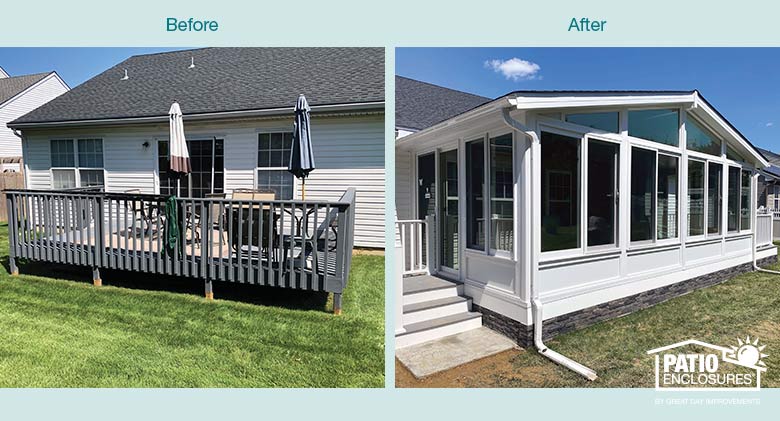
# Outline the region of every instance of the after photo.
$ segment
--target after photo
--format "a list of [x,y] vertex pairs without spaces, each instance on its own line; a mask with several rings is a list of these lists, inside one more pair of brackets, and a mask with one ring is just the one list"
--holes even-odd
[[396,387],[524,387],[717,388],[752,389],[780,386],[778,370],[767,370],[768,357],[780,347],[780,275],[775,241],[780,239],[779,77],[780,49],[763,48],[397,48],[396,53],[395,179],[398,247],[395,298]]

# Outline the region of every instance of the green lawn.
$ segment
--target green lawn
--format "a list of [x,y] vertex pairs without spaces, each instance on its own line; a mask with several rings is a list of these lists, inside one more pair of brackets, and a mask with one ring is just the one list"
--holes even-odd
[[[512,356],[510,374],[505,373],[488,376],[472,386],[529,387],[654,387],[654,359],[645,354],[647,350],[671,344],[691,338],[723,346],[736,345],[737,337],[759,338],[761,343],[766,345],[765,353],[770,355],[764,360],[768,367],[767,371],[762,377],[762,387],[780,387],[780,280],[780,275],[753,272],[738,276],[721,284],[693,292],[621,318],[600,323],[581,330],[562,335],[546,343],[549,347],[594,369],[600,377],[594,382],[589,382],[570,371],[554,364],[534,351],[522,352]],[[780,265],[774,265],[768,269],[780,270]]]
[[384,256],[354,256],[349,285],[344,294],[344,315],[335,316],[329,312],[331,304],[325,295],[220,283],[215,283],[215,301],[205,301],[201,281],[146,277],[124,272],[102,273],[104,287],[92,287],[90,268],[69,268],[32,263],[21,267],[22,276],[10,277],[7,266],[7,226],[0,224],[0,251],[5,267],[0,268],[0,323],[3,333],[0,342],[0,387],[384,387]]

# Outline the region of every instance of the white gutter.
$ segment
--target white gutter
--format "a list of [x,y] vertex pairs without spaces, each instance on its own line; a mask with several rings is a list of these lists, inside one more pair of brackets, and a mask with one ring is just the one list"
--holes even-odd
[[[544,356],[558,364],[570,369],[591,381],[595,380],[597,376],[596,372],[589,368],[561,354],[554,351],[546,346],[543,341],[543,307],[536,286],[537,261],[535,252],[532,251],[530,287],[532,306],[533,332],[534,345],[540,354]],[[536,132],[528,128],[510,116],[510,107],[503,107],[502,112],[503,120],[505,124],[514,130],[528,137],[532,143],[532,148],[536,148],[540,147],[540,140]],[[509,101],[512,106],[516,107],[516,102],[511,99]],[[536,206],[530,206],[531,212],[535,212]],[[540,229],[532,225],[529,230]],[[531,158],[532,163],[535,158],[533,152]]]
[[[753,227],[751,236],[752,240],[752,261],[753,269],[756,271],[779,275],[780,275],[780,272],[766,269],[759,267],[757,263],[756,239],[757,223],[757,212],[754,208],[752,219],[752,227]],[[752,176],[751,193],[752,197],[757,197],[757,190],[758,172]]]
[[[97,119],[75,120],[44,122],[17,123],[7,126],[11,128],[79,126],[134,123],[162,123],[168,121],[168,115],[160,116]],[[294,107],[277,108],[206,113],[187,114],[182,117],[186,121],[191,121],[217,119],[244,118],[290,114],[294,111]],[[366,110],[384,107],[384,101],[355,103],[310,106],[312,113]]]

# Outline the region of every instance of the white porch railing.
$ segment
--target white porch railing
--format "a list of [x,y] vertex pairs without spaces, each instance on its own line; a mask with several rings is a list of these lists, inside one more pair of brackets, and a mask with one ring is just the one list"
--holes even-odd
[[429,237],[430,229],[430,218],[423,220],[398,220],[397,222],[402,248],[402,275],[430,274],[430,268],[431,254],[430,249],[431,241]]
[[759,210],[756,216],[756,229],[755,233],[756,237],[756,245],[760,246],[772,243],[773,237],[773,218],[774,220],[773,212],[763,212]]

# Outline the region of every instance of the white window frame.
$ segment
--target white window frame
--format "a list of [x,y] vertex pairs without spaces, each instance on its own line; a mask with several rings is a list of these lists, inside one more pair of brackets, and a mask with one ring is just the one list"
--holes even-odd
[[[571,258],[617,251],[621,246],[619,235],[621,221],[620,208],[616,205],[614,226],[615,232],[615,243],[593,246],[587,246],[587,146],[590,140],[595,140],[615,144],[619,146],[618,157],[622,157],[623,140],[620,134],[601,130],[564,121],[556,120],[541,116],[537,116],[537,133],[541,139],[542,132],[546,132],[579,139],[578,147],[580,151],[579,159],[578,198],[573,198],[572,203],[579,203],[579,247],[569,249],[540,252],[542,261]],[[619,190],[620,186],[618,181],[615,186],[618,195],[622,194]],[[619,160],[617,165],[623,165]],[[540,202],[537,206],[543,206]]]
[[[73,171],[75,178],[75,184],[74,188],[81,188],[81,170],[90,171],[102,171],[103,181],[102,189],[107,190],[106,174],[105,167],[105,157],[104,138],[96,136],[79,136],[81,137],[58,138],[53,138],[49,139],[49,152],[50,166],[49,171],[50,181],[50,185],[53,190],[54,186],[54,171]],[[79,140],[100,140],[102,151],[103,167],[80,167],[78,146]],[[74,167],[55,167],[51,161],[51,147],[52,141],[70,141],[72,144],[72,151],[74,159]],[[99,186],[90,186],[93,187],[101,187]]]
[[[708,235],[708,203],[709,161],[705,159],[701,159],[697,157],[689,156],[687,161],[695,161],[703,164],[704,168],[703,175],[703,190],[702,194],[703,200],[703,224],[702,229],[703,233],[699,235],[690,235],[690,224],[686,223],[686,236],[688,242],[701,240],[705,240]],[[690,206],[690,192],[689,188],[686,188],[686,205]],[[686,174],[686,184],[688,181],[688,174]],[[688,216],[688,212],[686,208],[686,217]],[[687,170],[688,163],[686,167]]]
[[[268,134],[281,133],[283,134],[288,133],[292,134],[294,129],[279,129],[258,130],[255,132],[254,145],[255,145],[254,152],[254,159],[255,167],[253,173],[253,186],[258,189],[262,187],[258,186],[259,181],[258,176],[258,171],[264,170],[265,171],[277,171],[282,170],[286,171],[288,168],[287,166],[277,167],[259,167],[259,137],[263,134]],[[292,176],[292,196],[290,200],[295,200],[298,195],[298,191],[299,181],[297,177]]]
[[[486,242],[486,249],[489,255],[513,260],[516,246],[513,240],[512,250],[510,251],[496,249],[492,247],[492,204],[493,200],[491,190],[490,143],[490,139],[507,135],[511,135],[511,139],[512,149],[511,153],[512,161],[512,179],[516,181],[518,168],[517,168],[515,156],[517,148],[516,143],[517,138],[514,131],[497,131],[499,132],[486,134],[485,149],[485,206],[486,234],[485,238]],[[512,220],[513,238],[517,237],[517,216],[515,211],[517,204],[515,184],[513,181],[513,190],[512,205],[513,213]]]

